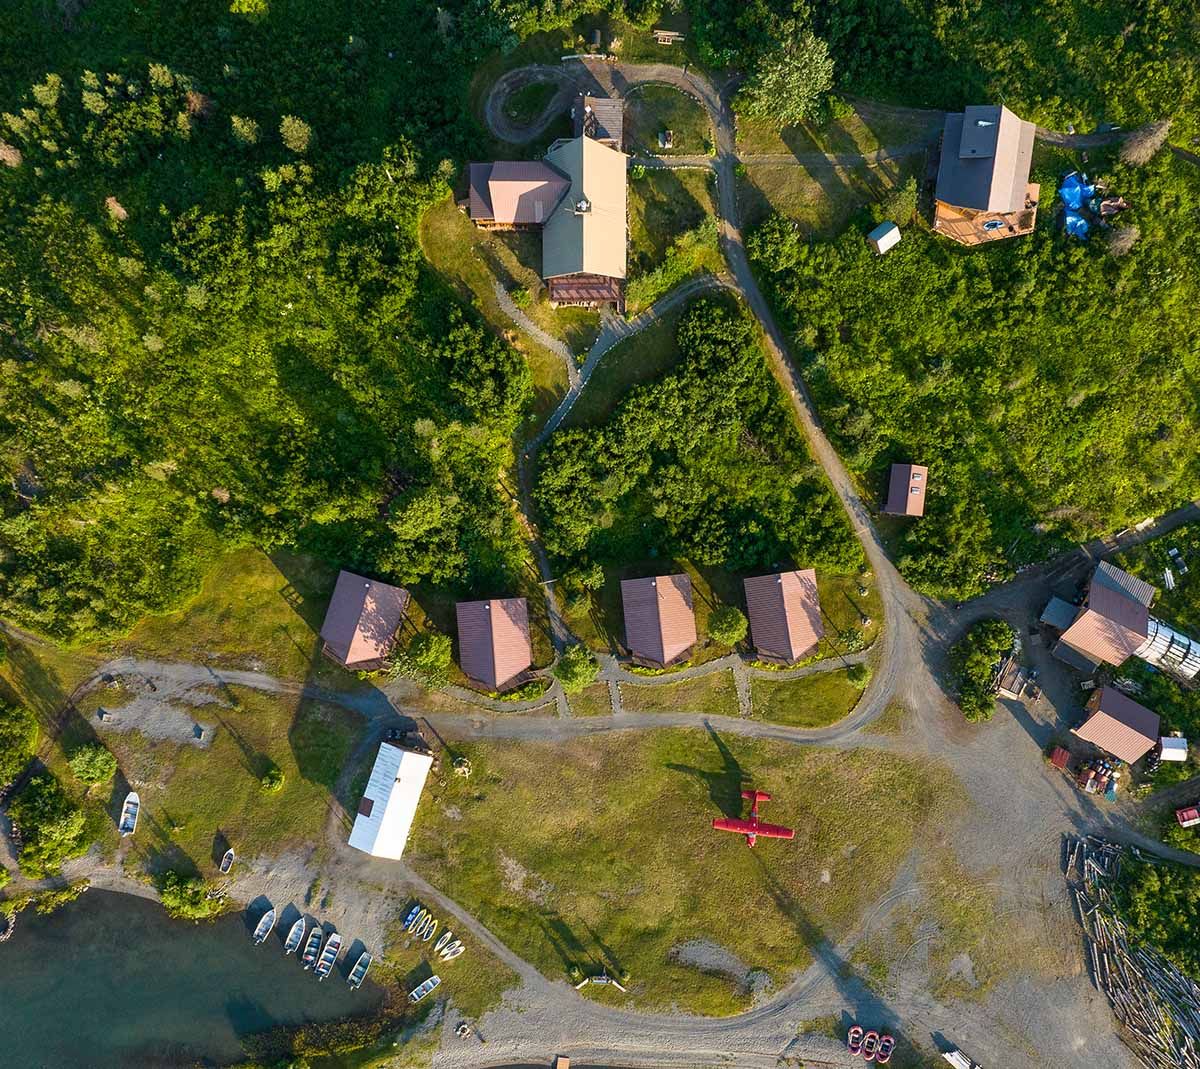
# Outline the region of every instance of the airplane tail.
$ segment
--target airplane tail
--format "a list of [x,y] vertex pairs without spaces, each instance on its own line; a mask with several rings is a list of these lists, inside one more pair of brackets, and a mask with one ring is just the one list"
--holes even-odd
[[756,803],[763,801],[768,801],[772,799],[769,793],[757,790],[744,790],[740,793],[743,798],[751,800]]

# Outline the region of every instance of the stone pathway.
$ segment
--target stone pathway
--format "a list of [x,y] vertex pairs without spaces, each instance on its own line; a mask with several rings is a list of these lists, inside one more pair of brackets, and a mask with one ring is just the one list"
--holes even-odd
[[498,303],[505,314],[536,341],[561,359],[565,366],[569,383],[573,387],[579,385],[580,375],[574,355],[566,343],[550,334],[534,322],[514,301],[507,289],[497,279],[494,283],[494,290]]

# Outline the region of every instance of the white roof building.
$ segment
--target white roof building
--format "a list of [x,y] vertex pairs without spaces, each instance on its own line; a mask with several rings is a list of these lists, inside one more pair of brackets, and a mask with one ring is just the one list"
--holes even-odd
[[884,254],[901,241],[901,231],[894,222],[886,221],[880,224],[867,235],[867,240],[879,255]]
[[1182,762],[1187,760],[1187,740],[1179,737],[1168,736],[1160,738],[1161,760],[1168,761]]
[[428,754],[383,742],[380,748],[361,802],[349,840],[350,846],[374,856],[396,860],[401,858],[433,758]]

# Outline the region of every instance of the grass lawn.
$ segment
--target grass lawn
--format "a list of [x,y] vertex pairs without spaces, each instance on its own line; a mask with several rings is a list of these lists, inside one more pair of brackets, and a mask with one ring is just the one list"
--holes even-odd
[[861,696],[862,690],[848,679],[848,670],[836,669],[831,671],[792,680],[775,680],[756,678],[752,680],[752,718],[803,728],[818,728],[827,726],[841,720],[851,712]]
[[737,116],[737,150],[739,154],[784,154],[788,153],[869,154],[886,147],[892,148],[932,138],[942,125],[935,114],[928,117],[892,116],[878,117],[864,110],[819,126],[806,124],[779,129],[769,122]]
[[[635,155],[707,155],[713,145],[713,130],[706,111],[699,101],[676,88],[658,85],[646,85],[635,88],[626,98],[625,151]],[[672,148],[660,148],[659,133],[665,130],[673,131]]]
[[290,679],[308,679],[342,689],[358,686],[357,678],[322,655],[319,633],[337,575],[337,568],[309,557],[277,552],[269,556],[256,549],[242,549],[226,555],[205,578],[199,592],[183,609],[166,615],[145,617],[126,637],[95,651],[108,656],[134,655],[165,660],[192,661],[223,667],[256,669]]
[[568,702],[573,716],[611,716],[613,711],[607,683],[598,683],[587,687],[580,693],[568,696]]
[[498,279],[509,291],[519,286],[535,293],[540,285],[536,270],[521,265],[511,247],[496,234],[479,230],[456,207],[451,197],[429,209],[422,218],[420,233],[422,247],[432,266],[462,298],[472,303],[496,331],[523,353],[529,364],[534,389],[533,420],[539,424],[559,402],[567,390],[567,375],[562,360],[520,330],[499,306],[493,287]]
[[554,82],[534,82],[524,86],[508,95],[503,108],[506,117],[516,123],[527,125],[540,116],[560,87]]
[[[706,216],[716,213],[711,172],[698,170],[674,171],[649,171],[641,178],[629,183],[629,235],[628,266],[631,279],[652,270],[665,259],[667,251],[676,238],[697,226]],[[710,269],[715,270],[720,268],[719,255]]]
[[620,689],[623,708],[631,712],[692,712],[710,715],[737,716],[739,711],[732,672],[727,669],[694,678],[657,686],[622,683]]
[[840,575],[817,571],[818,594],[826,627],[826,633],[819,645],[816,657],[825,658],[871,645],[877,637],[883,622],[883,607],[874,577],[865,577],[860,574]]
[[[616,733],[560,744],[480,742],[458,748],[473,763],[473,776],[428,784],[405,859],[484,922],[502,940],[552,978],[563,977],[573,964],[585,972],[628,971],[629,995],[620,1002],[644,1008],[728,1015],[750,1005],[745,970],[763,970],[778,987],[809,963],[816,940],[837,941],[884,890],[943,794],[929,764],[891,755],[824,752],[691,730]],[[797,828],[797,840],[749,851],[738,837],[711,832],[711,817],[742,812],[741,788],[754,783],[774,793],[772,819]],[[707,972],[678,958],[681,948],[697,939],[719,944],[743,962],[732,976]],[[555,805],[545,805],[545,783],[556,783]],[[735,905],[743,922],[728,921]]]
[[870,167],[864,164],[853,168],[764,163],[746,165],[739,173],[737,192],[746,227],[753,227],[774,212],[778,212],[797,222],[809,233],[820,236],[830,236],[838,232],[857,211],[880,197],[923,168],[923,156],[919,155]]
[[865,733],[886,736],[901,736],[907,728],[912,716],[911,711],[902,702],[894,701],[889,704],[881,715],[862,729]]
[[[143,805],[138,833],[125,862],[152,874],[170,866],[196,870],[211,878],[226,846],[232,844],[240,856],[275,855],[292,844],[321,841],[333,786],[364,726],[360,717],[336,705],[226,686],[215,696],[220,702],[195,709],[197,719],[216,726],[209,748],[147,737],[137,731],[103,731],[99,737],[117,758],[120,770],[114,784],[92,789],[102,795],[112,817],[107,832],[116,841],[115,817],[125,793],[131,787],[140,793]],[[116,709],[121,699],[101,690],[88,696],[68,723],[59,744],[66,751],[95,737],[93,714],[100,704]],[[259,779],[272,762],[282,770],[285,784],[277,792],[264,792]]]

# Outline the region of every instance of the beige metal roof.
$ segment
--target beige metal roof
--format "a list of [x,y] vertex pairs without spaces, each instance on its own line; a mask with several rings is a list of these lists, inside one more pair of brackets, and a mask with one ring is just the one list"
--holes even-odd
[[1115,666],[1121,664],[1136,652],[1145,640],[1145,633],[1140,634],[1089,607],[1081,610],[1073,624],[1061,635],[1061,642],[1087,656],[1093,661],[1101,661]]
[[791,663],[804,657],[815,649],[825,630],[820,608],[815,570],[807,569],[744,579],[744,584],[752,641],[760,655]]
[[683,657],[695,645],[697,638],[690,578],[685,574],[622,580],[621,588],[627,645],[634,656],[651,663],[665,666]]
[[1113,687],[1103,687],[1089,702],[1090,717],[1074,733],[1080,738],[1093,743],[1119,759],[1132,764],[1157,744],[1160,720],[1157,714],[1132,700]]
[[545,161],[570,178],[571,186],[543,228],[543,277],[548,279],[556,276],[583,273],[626,278],[627,212],[626,155],[588,137],[578,137],[557,143],[546,155]]
[[1036,128],[1033,123],[1023,121],[1005,107],[996,105],[970,106],[962,113],[948,113],[944,126],[941,157],[936,186],[936,199],[958,207],[1001,213],[1015,212],[1024,209]]
[[388,653],[410,597],[406,590],[360,576],[343,570],[339,574],[321,631],[327,650],[348,667],[378,661]]
[[458,603],[456,609],[459,644],[459,660],[463,671],[469,678],[498,691],[515,681],[532,663],[527,604],[523,597]]

